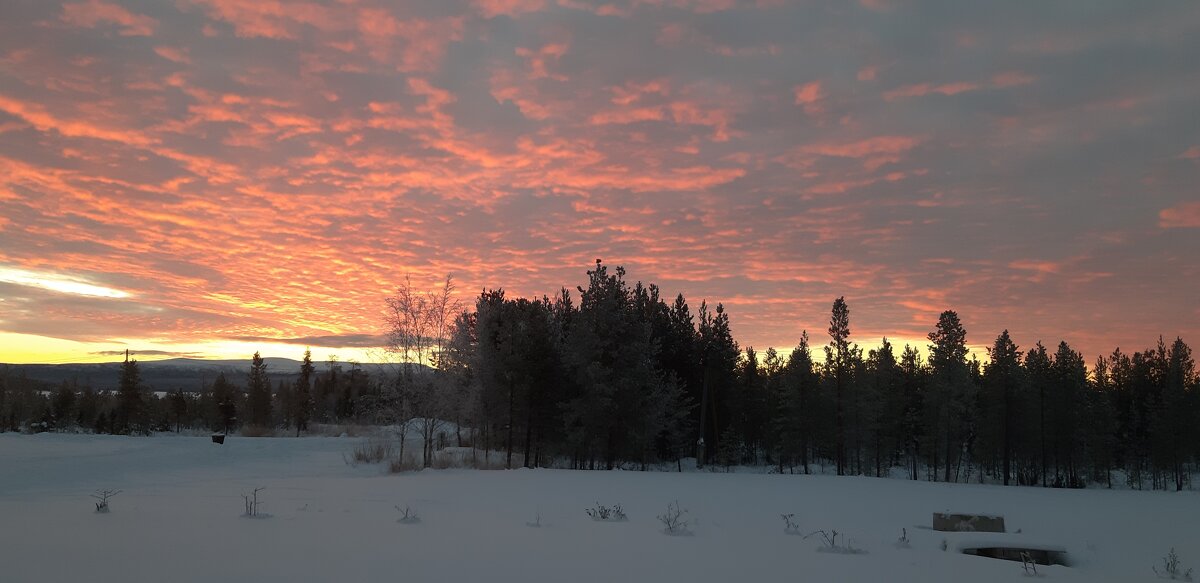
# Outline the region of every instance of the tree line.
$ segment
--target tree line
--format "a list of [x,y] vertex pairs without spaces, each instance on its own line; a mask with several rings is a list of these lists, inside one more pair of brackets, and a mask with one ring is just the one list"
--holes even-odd
[[142,381],[138,361],[128,358],[120,365],[117,390],[99,391],[75,381],[65,381],[56,385],[40,382],[0,367],[0,431],[87,431],[98,433],[130,435],[197,430],[221,432],[241,431],[244,435],[265,435],[294,430],[297,435],[307,430],[310,423],[348,424],[366,422],[356,403],[364,396],[378,391],[378,382],[357,363],[350,363],[348,368],[333,360],[321,366],[314,363],[307,349],[293,382],[280,381],[272,386],[265,363],[258,353],[254,354],[242,385],[222,372],[199,391],[174,390],[150,392]]
[[121,389],[110,395],[62,388],[36,398],[11,389],[7,377],[0,392],[0,426],[16,428],[31,419],[48,429],[72,424],[115,433],[202,427],[227,431],[237,427],[305,429],[310,422],[389,424],[419,434],[421,463],[429,466],[434,451],[445,443],[503,453],[508,466],[594,468],[681,468],[686,457],[708,467],[767,466],[778,472],[882,476],[899,474],[911,479],[1068,487],[1122,482],[1133,488],[1182,489],[1189,486],[1200,450],[1200,384],[1189,346],[1179,338],[1128,355],[1119,349],[1088,364],[1067,342],[1019,348],[1005,329],[991,343],[986,364],[969,354],[966,333],[956,312],[947,309],[932,326],[924,356],[916,346],[896,347],[885,337],[878,348],[865,350],[852,340],[850,309],[843,297],[833,301],[828,328],[817,340],[804,331],[789,354],[738,346],[725,307],[702,302],[694,312],[681,293],[669,301],[655,284],[628,283],[624,269],[597,262],[585,286],[538,298],[509,297],[502,289],[484,290],[466,310],[454,302],[450,278],[439,290],[420,294],[406,279],[386,304],[389,348],[397,362],[384,374],[368,374],[356,367],[346,372],[332,362],[319,372],[307,352],[296,382],[271,388],[257,354],[244,388],[220,377],[202,394],[146,398],[137,388],[136,361],[123,365]]

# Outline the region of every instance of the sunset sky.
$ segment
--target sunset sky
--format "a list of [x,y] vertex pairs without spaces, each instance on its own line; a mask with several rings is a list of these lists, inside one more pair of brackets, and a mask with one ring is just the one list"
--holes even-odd
[[1141,350],[1162,336],[1200,342],[1200,5],[1194,2],[1042,2],[706,0],[475,0],[280,2],[272,0],[9,0],[0,5],[0,362],[110,361],[128,347],[144,358],[173,355],[246,358],[253,352],[296,358],[309,345],[316,356],[367,359],[381,329],[382,300],[408,273],[423,288],[452,273],[467,304],[484,287],[537,296],[582,284],[596,257],[690,300],[725,303],[741,346],[790,348],[804,329],[823,344],[831,302],[844,294],[851,309],[852,339],[869,346],[884,336],[921,344],[943,309],[958,310],[973,345],[985,345],[1006,327],[1021,347],[1067,340],[1090,360],[1113,349]]

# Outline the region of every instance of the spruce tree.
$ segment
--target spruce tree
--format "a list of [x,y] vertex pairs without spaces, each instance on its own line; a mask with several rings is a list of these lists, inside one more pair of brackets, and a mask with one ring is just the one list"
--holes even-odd
[[849,311],[844,297],[839,297],[833,305],[828,333],[832,339],[826,349],[826,367],[834,382],[835,416],[835,424],[834,433],[836,470],[838,476],[846,474],[845,443],[845,415],[844,394],[850,362],[850,355],[848,338],[850,334],[849,321]]
[[118,388],[118,401],[109,430],[115,434],[149,434],[144,397],[142,393],[140,371],[137,360],[130,358],[127,350],[125,360],[121,367]]
[[[942,313],[934,331],[929,334],[929,361],[933,394],[932,405],[934,406],[932,420],[936,437],[944,447],[944,481],[950,482],[957,460],[954,455],[962,450],[964,432],[969,423],[970,385],[971,379],[967,361],[966,333],[955,311],[947,310]],[[936,460],[933,467],[936,473],[937,465]]]
[[213,429],[222,431],[226,435],[237,423],[236,389],[226,378],[223,372],[218,374],[212,386],[212,397],[216,415]]
[[810,455],[814,434],[814,429],[818,426],[819,410],[816,405],[819,387],[819,379],[812,356],[807,331],[803,331],[800,342],[790,355],[783,373],[784,378],[783,385],[785,396],[780,401],[784,412],[779,418],[782,447],[791,464],[798,458],[805,474],[810,473]]
[[253,425],[264,428],[271,426],[271,389],[266,364],[258,351],[253,356],[247,384],[247,396],[248,422]]
[[1003,485],[1009,485],[1013,474],[1012,463],[1016,427],[1017,405],[1022,377],[1022,372],[1019,349],[1012,341],[1007,328],[997,337],[989,351],[990,361],[985,369],[984,375],[986,391],[985,398],[989,412],[993,415],[989,427],[998,433],[997,441],[1002,462]]
[[1054,467],[1054,486],[1059,487],[1083,487],[1078,473],[1077,461],[1083,446],[1081,428],[1087,389],[1087,371],[1083,356],[1074,350],[1064,341],[1059,344],[1052,363],[1052,391],[1049,402],[1050,436]]
[[911,480],[919,479],[919,463],[922,454],[920,446],[928,441],[928,431],[922,419],[925,404],[927,388],[927,369],[918,350],[914,347],[906,343],[900,361],[901,384],[904,404],[904,419],[902,425],[901,441],[909,461]]
[[730,410],[729,399],[736,385],[736,370],[739,354],[738,346],[732,335],[729,318],[722,304],[718,303],[714,313],[709,313],[707,302],[702,302],[699,310],[698,341],[699,366],[701,370],[702,390],[700,419],[701,423],[700,432],[703,446],[699,459],[700,463],[707,463],[716,454],[724,432],[718,433],[718,428],[729,425],[728,415]]
[[1052,381],[1051,360],[1047,351],[1042,343],[1038,342],[1025,356],[1025,369],[1028,380],[1028,393],[1027,400],[1031,405],[1030,409],[1036,413],[1030,419],[1033,431],[1030,433],[1035,436],[1036,458],[1039,462],[1040,472],[1040,483],[1044,486],[1049,486],[1047,477],[1049,460],[1047,449],[1048,440],[1047,421],[1047,399]]
[[312,362],[311,349],[306,349],[300,369],[300,373],[295,383],[295,388],[291,396],[293,409],[291,417],[296,427],[296,436],[298,437],[301,431],[307,431],[313,407],[311,391],[315,368]]
[[1171,478],[1176,491],[1181,491],[1190,477],[1185,467],[1185,463],[1194,451],[1197,411],[1195,406],[1197,396],[1193,390],[1197,377],[1190,347],[1178,337],[1166,352],[1165,375],[1162,384],[1162,396],[1153,434],[1155,465]]
[[903,419],[903,394],[900,389],[901,377],[893,346],[885,336],[879,349],[870,351],[868,361],[870,380],[863,404],[867,425],[864,429],[871,449],[875,477],[883,477],[886,468],[892,465],[900,448],[901,423]]

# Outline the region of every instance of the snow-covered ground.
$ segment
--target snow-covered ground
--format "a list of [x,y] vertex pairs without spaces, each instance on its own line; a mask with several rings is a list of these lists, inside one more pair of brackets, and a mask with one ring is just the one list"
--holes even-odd
[[[963,537],[929,530],[933,511],[1003,514],[1011,535],[986,535],[1067,547],[1074,566],[1038,567],[1045,579],[1067,581],[1159,582],[1151,569],[1174,546],[1185,566],[1200,565],[1200,494],[1195,492],[1073,491],[974,485],[950,485],[852,477],[706,473],[435,470],[389,476],[382,465],[346,465],[357,438],[232,438],[222,447],[205,438],[164,436],[149,438],[47,434],[32,436],[0,433],[0,582],[168,582],[579,581],[762,581],[979,582],[1024,580],[1021,564],[955,553]],[[820,553],[821,540],[784,534],[781,513],[793,513],[803,532],[835,528],[866,554]],[[689,512],[694,536],[665,536],[656,517],[675,499]],[[623,505],[628,522],[594,522],[584,512],[596,503]],[[260,486],[266,520],[245,519],[241,494]],[[121,489],[109,514],[96,514],[89,493],[102,488]],[[416,509],[420,524],[399,524],[396,506]],[[894,545],[906,527],[912,548]],[[527,526],[540,514],[541,528]]]

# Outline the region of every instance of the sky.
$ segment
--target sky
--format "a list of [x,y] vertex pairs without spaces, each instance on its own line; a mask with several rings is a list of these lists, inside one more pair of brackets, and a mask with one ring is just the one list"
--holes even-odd
[[451,273],[466,305],[485,287],[533,297],[580,285],[598,257],[697,305],[723,302],[740,345],[788,350],[806,329],[817,345],[825,342],[831,303],[841,295],[850,305],[852,340],[870,347],[882,337],[922,345],[942,310],[956,310],[977,350],[1007,328],[1022,349],[1065,340],[1087,357],[1148,348],[1161,336],[1200,342],[1200,75],[1200,6],[1193,2],[1080,1],[1046,2],[702,0],[474,0],[279,2],[275,0],[12,0],[0,4],[0,362],[110,361],[129,348],[142,358],[288,356],[376,358],[385,297],[405,278],[430,290]]

